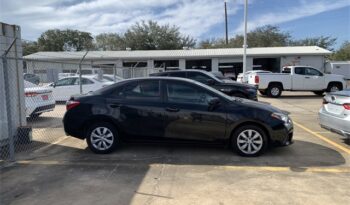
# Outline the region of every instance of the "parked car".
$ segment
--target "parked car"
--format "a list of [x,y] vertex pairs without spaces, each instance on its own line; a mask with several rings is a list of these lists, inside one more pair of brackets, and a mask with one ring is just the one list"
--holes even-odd
[[103,154],[111,152],[123,142],[157,140],[155,141],[210,142],[220,142],[226,145],[230,145],[238,154],[245,156],[257,156],[263,153],[270,143],[278,143],[282,145],[291,145],[293,134],[293,123],[287,114],[272,106],[257,102],[240,98],[232,98],[210,87],[192,80],[187,79],[164,77],[151,77],[125,80],[92,93],[91,95],[79,96],[73,96],[67,103],[67,109],[63,120],[65,132],[69,135],[81,139],[86,139],[88,146],[93,152]]
[[216,76],[209,72],[198,70],[192,70],[188,69],[190,70],[169,71],[157,73],[150,74],[150,76],[161,76],[178,77],[191,79],[205,84],[210,86],[230,96],[233,96],[242,98],[246,98],[252,100],[257,100],[257,89],[253,86],[235,82],[226,83],[226,82],[217,78]]
[[40,82],[40,77],[34,74],[24,73],[23,75],[23,79],[28,82],[30,82],[36,85],[38,85]]
[[53,98],[52,93],[52,89],[51,89],[47,87],[40,87],[34,84],[27,81],[24,81],[25,106],[26,114],[27,117],[31,117],[33,118],[37,117],[43,113],[53,111],[55,107],[55,101]]
[[342,134],[344,136],[350,137],[350,89],[345,90],[331,93],[329,93],[324,97],[323,101],[323,105],[319,112],[319,118],[321,127],[325,128],[332,131]]
[[252,83],[252,79],[254,79],[253,75],[255,75],[259,73],[271,73],[271,71],[261,70],[251,70],[253,71],[248,71],[243,74],[244,73],[239,73],[239,74],[237,78],[237,82],[246,83],[251,83],[249,82],[250,80]]
[[325,74],[311,67],[303,66],[288,66],[283,68],[282,73],[260,73],[255,76],[254,81],[251,85],[257,86],[259,91],[262,95],[266,95],[277,98],[281,95],[283,90],[294,91],[311,91],[318,95],[322,95],[325,91],[329,92],[333,92],[341,90],[346,88],[346,81],[344,76],[331,74]]
[[[53,92],[53,96],[56,102],[57,101],[66,101],[71,97],[69,96],[75,95],[80,93],[80,89],[79,76],[74,76],[70,77],[66,77],[61,79],[56,82],[49,85],[48,86],[52,87]],[[109,81],[105,80],[104,79],[100,80],[95,76],[97,75],[84,75],[82,78],[82,86],[83,94],[89,93],[97,90],[101,88],[105,87],[114,83],[114,82]]]

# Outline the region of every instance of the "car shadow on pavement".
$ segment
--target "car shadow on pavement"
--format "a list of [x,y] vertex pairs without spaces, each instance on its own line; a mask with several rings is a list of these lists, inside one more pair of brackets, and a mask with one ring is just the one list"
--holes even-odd
[[[323,97],[324,96],[312,95],[314,94],[306,95],[283,95],[283,94],[278,98],[276,99],[322,99]],[[261,96],[260,94],[259,98],[270,98],[266,96]]]
[[293,146],[272,148],[260,157],[250,158],[241,157],[222,147],[205,145],[161,144],[130,144],[124,145],[114,152],[107,155],[95,155],[87,147],[77,148],[57,144],[51,146],[47,149],[37,153],[23,154],[16,164],[1,169],[2,186],[0,192],[0,198],[3,204],[9,204],[13,202],[20,204],[24,203],[28,205],[35,204],[130,204],[135,196],[142,197],[147,201],[152,198],[172,199],[172,194],[163,195],[156,192],[154,188],[164,178],[178,174],[179,170],[196,174],[198,170],[206,172],[222,167],[250,167],[250,171],[254,171],[254,167],[288,167],[293,172],[302,172],[309,167],[324,167],[341,165],[345,163],[343,156],[335,150],[318,144],[296,140]]

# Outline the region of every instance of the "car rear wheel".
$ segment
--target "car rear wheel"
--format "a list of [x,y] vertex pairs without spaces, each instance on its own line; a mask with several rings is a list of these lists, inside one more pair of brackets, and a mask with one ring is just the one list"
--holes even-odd
[[265,133],[260,127],[253,125],[249,125],[238,128],[235,132],[234,131],[231,141],[231,143],[233,150],[242,156],[252,157],[261,155],[266,149],[267,145],[267,138]]
[[327,92],[334,92],[342,90],[342,86],[340,84],[336,83],[332,83],[328,85]]
[[119,143],[117,132],[116,128],[111,124],[106,122],[101,122],[99,123],[93,124],[88,130],[86,134],[87,143],[90,149],[91,150],[95,153],[100,154],[106,154],[111,152],[116,148]]
[[272,84],[271,86],[270,84],[267,90],[267,95],[270,97],[277,98],[281,96],[282,92],[282,87],[280,85],[276,84]]

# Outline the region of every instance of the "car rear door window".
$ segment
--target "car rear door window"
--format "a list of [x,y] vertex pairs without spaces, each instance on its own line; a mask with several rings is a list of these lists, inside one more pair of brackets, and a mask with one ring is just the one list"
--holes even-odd
[[167,97],[167,101],[171,103],[180,103],[191,104],[208,105],[208,101],[212,98],[214,97],[214,96],[203,90],[199,88],[186,84],[173,82],[169,82],[166,86]]
[[301,75],[305,75],[305,68],[303,67],[295,67],[295,74]]
[[131,83],[125,86],[122,95],[126,98],[124,99],[143,100],[153,100],[155,101],[160,100],[160,91],[159,80],[154,80],[150,81],[144,81],[133,83]]
[[[95,83],[91,80],[86,78],[82,78],[82,85],[94,84]],[[80,82],[79,78],[75,81],[75,85],[79,85],[79,81]]]

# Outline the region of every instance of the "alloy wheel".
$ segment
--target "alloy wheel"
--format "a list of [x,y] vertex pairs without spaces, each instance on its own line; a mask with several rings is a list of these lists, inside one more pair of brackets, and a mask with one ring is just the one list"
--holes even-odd
[[246,154],[252,155],[255,154],[261,150],[263,146],[263,139],[262,135],[258,132],[254,130],[250,129],[249,129],[241,132],[238,136],[237,141],[237,145],[240,151],[241,151]]
[[91,143],[93,146],[95,148],[101,151],[109,149],[113,144],[114,140],[114,136],[111,130],[105,127],[97,127],[92,131],[90,136],[91,142]]

